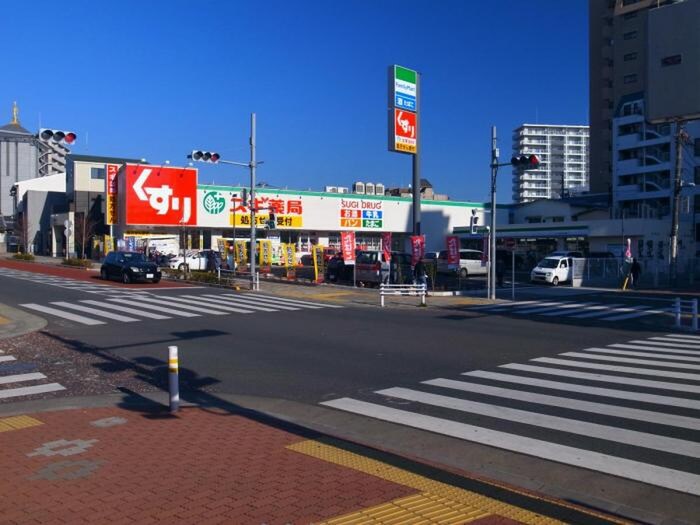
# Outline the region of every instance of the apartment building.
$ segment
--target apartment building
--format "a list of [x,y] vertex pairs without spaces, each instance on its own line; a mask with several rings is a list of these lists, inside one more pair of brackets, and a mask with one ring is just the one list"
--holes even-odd
[[523,124],[513,132],[513,155],[536,154],[540,161],[539,169],[525,171],[513,170],[513,201],[517,203],[529,202],[538,199],[559,199],[566,196],[587,191],[589,187],[589,130],[588,126],[540,124]]

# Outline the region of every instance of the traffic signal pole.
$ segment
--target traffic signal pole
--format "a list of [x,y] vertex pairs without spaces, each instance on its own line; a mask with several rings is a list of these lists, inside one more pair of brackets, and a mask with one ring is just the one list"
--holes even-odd
[[250,158],[250,185],[251,233],[250,231],[251,246],[250,250],[251,290],[255,291],[258,289],[256,275],[256,230],[255,197],[256,175],[256,114],[252,112],[251,117]]
[[[413,203],[413,235],[421,235],[421,209],[420,164],[420,131],[416,137],[416,151],[412,157],[412,179],[413,189],[412,193]],[[420,74],[416,72],[416,103],[417,107],[416,116],[416,129],[420,130],[419,119],[419,109],[418,105],[420,102]]]
[[677,125],[676,141],[675,170],[673,188],[673,196],[672,198],[673,208],[670,243],[670,286],[677,286],[678,274],[678,239],[680,212],[680,201],[682,185],[682,177],[683,147],[688,136],[682,126],[683,122],[678,120]]
[[488,283],[489,289],[488,298],[494,300],[496,299],[496,266],[495,262],[496,248],[496,186],[499,154],[497,146],[497,134],[496,127],[492,125],[491,134],[492,149],[491,152],[491,219],[490,238],[488,259],[489,261],[489,272],[490,278]]

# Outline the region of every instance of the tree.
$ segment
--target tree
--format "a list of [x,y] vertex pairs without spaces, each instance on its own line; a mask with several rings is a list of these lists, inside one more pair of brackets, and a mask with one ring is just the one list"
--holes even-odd
[[18,213],[15,220],[14,233],[18,239],[18,252],[23,253],[28,253],[28,227],[25,215],[24,213]]
[[76,244],[80,246],[81,254],[81,258],[85,259],[86,251],[86,246],[88,246],[93,238],[99,222],[91,213],[77,212],[75,216],[74,235]]

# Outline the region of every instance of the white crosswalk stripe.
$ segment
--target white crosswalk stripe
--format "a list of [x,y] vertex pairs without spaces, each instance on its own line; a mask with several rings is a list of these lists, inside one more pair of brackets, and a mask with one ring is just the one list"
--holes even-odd
[[[1,364],[17,360],[14,356],[0,356],[0,396],[0,400],[10,399],[15,402],[17,398],[60,391],[66,389],[63,385],[54,382],[46,384],[47,376],[39,372],[32,372],[17,374],[7,374],[8,368],[8,364]],[[27,385],[27,383],[37,383],[41,383]],[[5,385],[10,385],[10,387],[5,387]]]
[[653,351],[657,353],[666,353],[686,355],[699,355],[699,352],[695,350],[680,349],[672,348],[666,348],[656,347],[644,344],[627,344],[622,343],[618,344],[608,345],[613,348],[629,349],[634,350],[646,350]]
[[[630,346],[648,346],[649,350],[622,349],[620,343],[563,353],[555,357],[535,357],[526,363],[509,363],[499,366],[498,371],[480,370],[461,372],[460,381],[443,377],[422,381],[413,388],[402,385],[359,394],[357,398],[344,397],[321,402],[323,406],[414,428],[596,471],[700,496],[700,374],[677,371],[672,369],[697,370],[699,357],[681,346],[674,348],[648,345],[651,339],[636,340]],[[406,403],[401,409],[395,407],[396,399]],[[680,346],[691,339],[677,338]],[[582,372],[574,368],[594,370]]]
[[[264,312],[294,312],[304,310],[319,310],[323,308],[322,303],[309,303],[302,301],[291,302],[286,299],[277,303],[275,299],[269,296],[260,297],[254,293],[238,294],[183,294],[166,296],[147,294],[117,295],[106,295],[101,300],[55,301],[45,305],[27,303],[19,306],[55,317],[88,326],[105,324],[105,320],[119,322],[135,322],[147,319],[157,320],[170,319],[174,317],[183,317],[187,318],[211,315],[219,316],[241,314],[252,314]],[[342,308],[336,305],[328,305],[334,308]]]

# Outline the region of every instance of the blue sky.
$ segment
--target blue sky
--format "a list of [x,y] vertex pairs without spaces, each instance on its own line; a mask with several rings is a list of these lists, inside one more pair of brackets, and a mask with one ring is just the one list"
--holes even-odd
[[[490,125],[498,126],[502,162],[510,158],[512,130],[524,122],[586,124],[588,119],[587,1],[583,0],[493,0],[485,3],[474,0],[273,1],[175,0],[99,2],[80,0],[62,3],[42,1],[13,3],[11,19],[3,22],[3,73],[0,85],[0,122],[9,121],[12,101],[18,100],[21,124],[32,132],[40,126],[75,130],[80,138],[75,153],[143,158],[153,163],[186,164],[185,154],[196,147],[220,152],[225,159],[247,161],[250,112],[258,113],[258,157],[266,162],[258,171],[258,180],[282,187],[320,189],[326,185],[350,186],[356,180],[406,186],[412,177],[410,156],[387,151],[387,66],[398,63],[422,73],[421,152],[422,175],[454,200],[488,200]],[[201,182],[235,183],[248,181],[247,169],[228,166],[199,166]],[[499,202],[511,201],[511,171],[504,167],[499,173]]]

